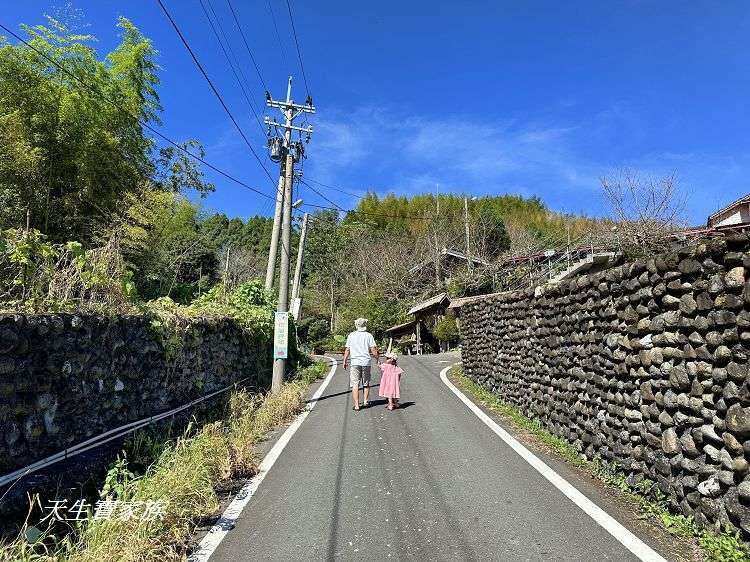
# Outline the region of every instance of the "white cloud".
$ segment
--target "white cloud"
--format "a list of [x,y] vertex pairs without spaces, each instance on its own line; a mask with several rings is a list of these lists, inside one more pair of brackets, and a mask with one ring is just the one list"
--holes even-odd
[[[386,187],[383,191],[394,190],[407,193],[434,191],[436,184],[441,184],[443,190],[466,191],[478,193],[518,193],[524,195],[538,194],[542,185],[559,178],[561,187],[572,183],[579,188],[587,183],[596,188],[595,176],[570,153],[570,138],[576,131],[575,127],[533,125],[525,127],[513,122],[479,123],[466,116],[452,116],[437,120],[420,117],[403,117],[385,110],[367,109],[356,113],[354,118],[337,121],[335,128],[329,121],[319,128],[323,150],[312,148],[309,167],[310,175],[323,174],[329,182],[351,181],[365,174],[373,183]],[[345,131],[334,141],[327,137],[339,131]],[[357,158],[349,157],[354,149]]]

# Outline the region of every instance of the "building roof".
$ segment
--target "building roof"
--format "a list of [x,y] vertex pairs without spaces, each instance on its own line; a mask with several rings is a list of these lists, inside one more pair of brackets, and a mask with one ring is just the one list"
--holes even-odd
[[450,309],[460,309],[463,305],[475,302],[498,295],[502,294],[500,291],[495,293],[485,294],[465,297],[452,299],[450,305],[447,307]]
[[390,327],[390,328],[386,329],[386,333],[396,333],[407,330],[407,329],[412,327],[416,325],[416,320],[410,320],[410,321]]
[[426,310],[430,308],[442,305],[446,301],[450,302],[448,295],[444,292],[430,298],[420,303],[414,305],[408,312],[409,315],[415,314],[415,313]]
[[441,252],[442,255],[450,256],[466,261],[470,259],[473,263],[481,265],[489,265],[489,263],[476,257],[469,258],[466,254],[455,250],[444,248]]
[[709,216],[707,220],[707,225],[710,226],[713,221],[721,215],[725,213],[735,207],[741,205],[750,203],[750,194],[747,194],[739,199],[738,199],[721,209]]
[[[446,248],[443,248],[440,253],[441,257],[449,257],[464,261],[469,261],[469,258],[464,253]],[[408,272],[412,274],[418,271],[433,262],[433,259],[428,259],[417,265],[412,267]],[[483,266],[489,266],[489,263],[476,257],[472,257],[471,260],[473,264]]]

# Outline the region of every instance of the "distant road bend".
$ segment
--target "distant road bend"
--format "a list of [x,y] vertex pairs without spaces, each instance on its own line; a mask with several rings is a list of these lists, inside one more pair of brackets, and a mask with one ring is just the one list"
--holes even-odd
[[[586,498],[585,484],[566,479],[538,459],[541,468],[524,456],[526,449],[513,447],[481,419],[441,379],[440,372],[457,360],[448,354],[401,358],[400,364],[406,372],[402,385],[403,409],[388,412],[374,390],[374,405],[355,413],[351,408],[347,377],[340,366],[310,413],[292,436],[229,531],[208,549],[199,549],[193,559],[226,562],[250,560],[514,560],[664,560],[649,537],[640,538],[618,523],[629,518]],[[377,384],[380,372],[373,368],[373,384]]]

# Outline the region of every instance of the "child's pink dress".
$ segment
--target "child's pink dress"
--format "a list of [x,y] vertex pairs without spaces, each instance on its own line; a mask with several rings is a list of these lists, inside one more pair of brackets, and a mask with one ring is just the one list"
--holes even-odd
[[381,376],[379,390],[379,396],[387,398],[400,398],[400,377],[403,372],[403,370],[397,366],[388,363],[384,363],[380,365],[382,375]]

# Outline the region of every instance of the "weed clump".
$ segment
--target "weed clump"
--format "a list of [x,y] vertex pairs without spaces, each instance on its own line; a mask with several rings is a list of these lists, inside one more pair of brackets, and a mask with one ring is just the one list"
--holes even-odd
[[315,363],[296,372],[295,377],[283,386],[280,392],[263,396],[255,395],[243,389],[233,392],[221,419],[196,428],[192,423],[176,440],[160,443],[151,437],[134,437],[134,455],[141,465],[150,452],[155,458],[140,475],[134,472],[133,463],[123,456],[110,467],[99,494],[100,499],[143,506],[160,504],[164,507],[160,517],[147,520],[138,517],[98,519],[90,511],[85,519],[60,533],[60,529],[51,527],[43,531],[27,526],[15,542],[0,546],[0,561],[33,561],[42,560],[96,562],[107,560],[158,561],[183,558],[189,549],[189,540],[197,521],[212,516],[220,506],[216,487],[232,479],[247,478],[256,473],[258,461],[254,445],[261,441],[275,428],[292,420],[304,407],[306,387],[326,371],[326,364]]

